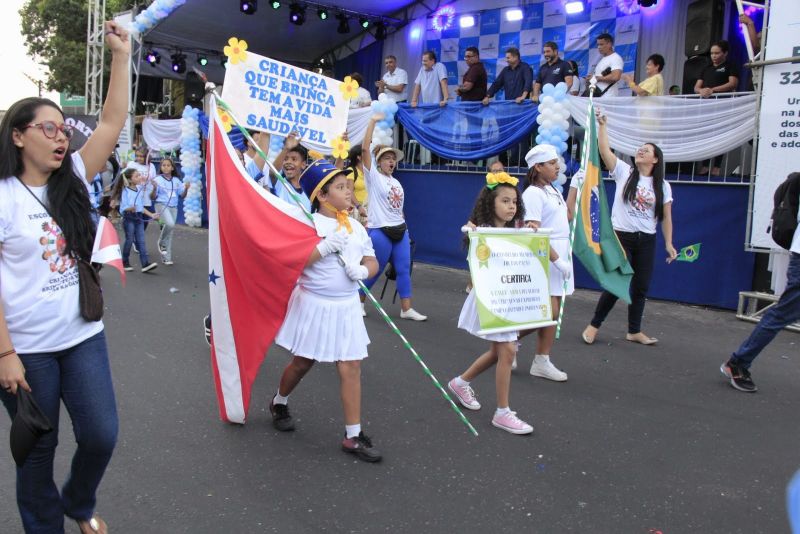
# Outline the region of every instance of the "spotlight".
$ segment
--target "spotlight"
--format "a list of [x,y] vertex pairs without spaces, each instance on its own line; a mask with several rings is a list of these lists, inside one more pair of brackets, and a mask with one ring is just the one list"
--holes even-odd
[[146,57],[146,61],[152,66],[156,66],[155,65],[160,63],[160,56],[157,52],[153,50],[149,50],[146,54],[145,59]]
[[281,5],[281,2],[276,0],[273,0],[270,5],[275,10],[276,10],[280,9]]
[[580,13],[584,11],[584,6],[581,0],[575,1],[568,1],[565,5],[565,10],[567,14],[575,14]]
[[208,58],[204,55],[198,55],[198,64],[202,66],[206,66],[208,63]]
[[368,19],[365,17],[361,17],[359,18],[359,22],[360,26],[364,29],[366,29],[369,27],[370,23],[369,19]]
[[506,14],[506,21],[518,21],[523,19],[523,13],[521,9],[514,8],[507,11]]
[[172,62],[171,69],[174,73],[183,74],[186,70],[186,56],[179,52],[171,55]]
[[637,2],[641,7],[646,8],[651,7],[657,4],[657,0],[637,0]]
[[249,15],[255,14],[257,10],[258,6],[257,4],[257,0],[240,0],[240,12]]
[[376,40],[380,41],[385,40],[387,32],[386,26],[383,21],[378,21],[375,26],[375,30],[374,35]]
[[339,22],[337,29],[337,32],[341,34],[346,34],[350,32],[350,29],[347,14],[341,13],[336,16],[336,18]]
[[466,28],[473,27],[475,24],[475,20],[474,16],[470,15],[464,15],[460,17],[459,22],[459,26],[462,28]]
[[291,23],[300,26],[305,22],[305,8],[296,3],[292,3],[290,6],[290,14],[289,18]]
[[319,8],[317,11],[318,17],[322,20],[326,20],[329,18],[329,14],[326,8]]

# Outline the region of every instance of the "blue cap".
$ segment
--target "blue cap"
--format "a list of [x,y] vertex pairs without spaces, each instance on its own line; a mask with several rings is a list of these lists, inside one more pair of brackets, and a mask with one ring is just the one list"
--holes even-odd
[[300,184],[305,194],[308,196],[309,200],[313,202],[322,187],[326,183],[340,174],[345,174],[345,171],[336,167],[328,161],[324,159],[319,159],[308,165],[300,177]]

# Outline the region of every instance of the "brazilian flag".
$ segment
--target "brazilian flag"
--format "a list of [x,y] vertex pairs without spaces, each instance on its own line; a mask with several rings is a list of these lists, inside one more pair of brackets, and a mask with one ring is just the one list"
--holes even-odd
[[604,186],[602,182],[598,148],[596,119],[593,104],[591,104],[588,119],[586,142],[583,157],[584,180],[580,186],[580,195],[574,220],[575,232],[573,252],[596,281],[607,291],[628,303],[631,303],[629,291],[633,270],[613,229]]
[[680,250],[676,259],[678,261],[693,262],[699,259],[700,255],[701,242],[696,244],[690,245],[685,247]]

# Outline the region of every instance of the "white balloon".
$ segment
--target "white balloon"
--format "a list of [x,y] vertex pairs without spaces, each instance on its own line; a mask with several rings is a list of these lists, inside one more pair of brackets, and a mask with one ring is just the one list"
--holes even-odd
[[551,95],[547,95],[542,98],[540,102],[546,106],[548,107],[555,103],[555,99]]

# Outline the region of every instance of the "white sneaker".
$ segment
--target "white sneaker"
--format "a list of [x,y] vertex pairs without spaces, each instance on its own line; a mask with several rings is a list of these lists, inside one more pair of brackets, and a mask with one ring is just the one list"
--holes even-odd
[[361,311],[362,317],[366,317],[367,315],[367,313],[365,307],[365,303],[362,302],[361,305]]
[[410,310],[400,312],[400,318],[405,319],[416,321],[423,321],[427,320],[427,316],[421,314],[412,308],[408,309]]
[[550,360],[542,361],[537,361],[535,357],[530,370],[531,375],[559,382],[567,381],[568,377],[567,373],[564,372],[555,367]]
[[518,365],[516,356],[515,355],[511,366],[512,371],[517,369]]

